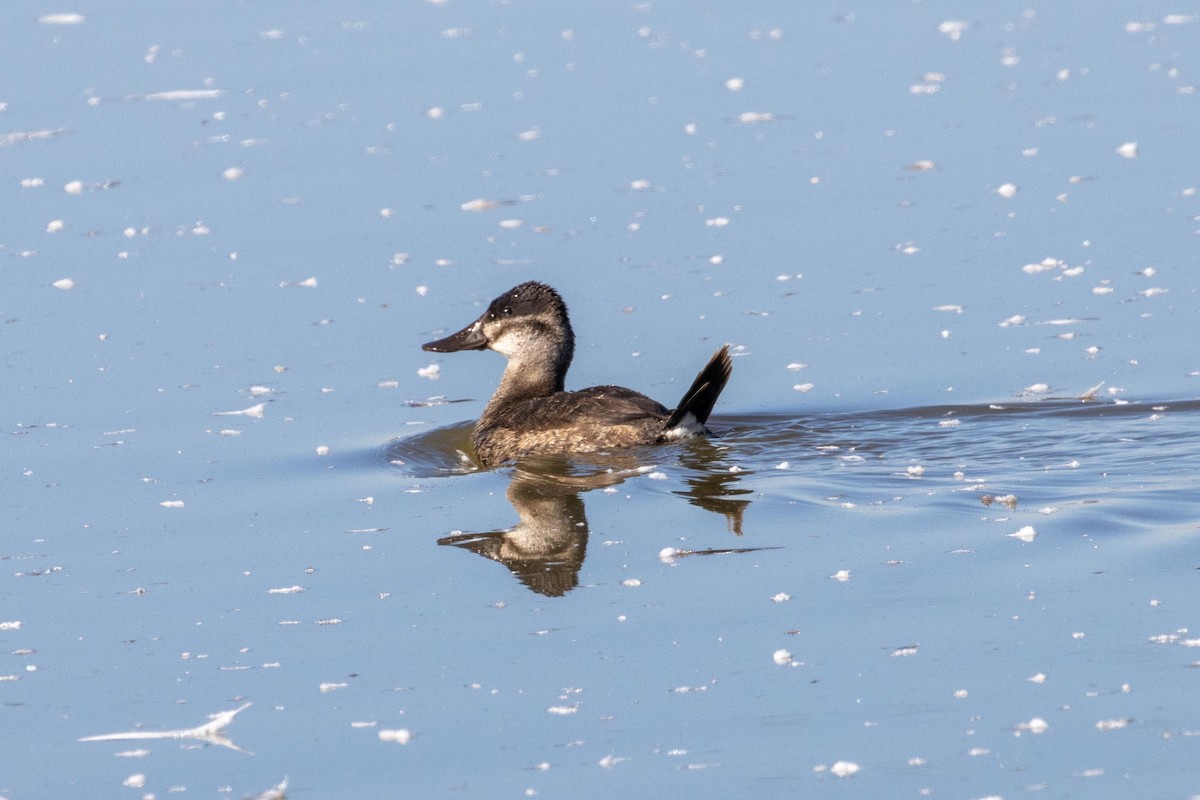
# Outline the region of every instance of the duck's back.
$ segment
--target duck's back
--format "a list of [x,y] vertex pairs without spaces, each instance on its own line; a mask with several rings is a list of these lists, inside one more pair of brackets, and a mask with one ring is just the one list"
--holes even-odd
[[503,403],[480,418],[472,439],[477,457],[486,467],[518,457],[565,452],[587,453],[653,443],[658,439],[670,414],[669,410],[649,397],[621,386],[599,386],[572,392],[561,391],[548,395]]

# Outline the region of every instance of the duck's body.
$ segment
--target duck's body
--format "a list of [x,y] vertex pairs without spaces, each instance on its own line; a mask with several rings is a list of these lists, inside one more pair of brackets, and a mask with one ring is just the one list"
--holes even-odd
[[504,354],[509,360],[500,384],[474,428],[472,440],[477,458],[486,468],[524,456],[570,453],[587,453],[661,442],[705,432],[704,425],[732,370],[727,345],[715,353],[674,411],[638,392],[620,386],[599,386],[571,392],[564,391],[564,380],[574,352],[574,337],[563,301],[555,290],[541,283],[527,282],[496,298],[480,318],[454,335],[423,345],[424,350],[439,352],[488,348]]

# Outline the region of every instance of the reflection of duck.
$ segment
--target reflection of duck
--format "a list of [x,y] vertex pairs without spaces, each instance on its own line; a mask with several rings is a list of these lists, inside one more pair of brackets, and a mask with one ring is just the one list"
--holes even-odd
[[492,349],[509,358],[501,383],[474,428],[472,441],[478,461],[486,467],[534,454],[587,453],[674,440],[706,432],[704,425],[732,370],[727,345],[716,352],[697,377],[674,411],[635,391],[619,386],[599,386],[572,392],[564,392],[564,380],[574,352],[574,337],[564,302],[555,290],[539,282],[526,282],[497,297],[477,320],[451,336],[422,345],[425,350],[440,352]]
[[576,481],[561,482],[552,477],[518,470],[509,485],[506,495],[520,516],[520,522],[512,529],[483,533],[456,534],[439,539],[438,544],[458,546],[503,563],[531,590],[549,596],[560,596],[576,587],[586,548],[588,528],[583,502],[578,495],[582,488]]
[[[530,590],[549,596],[561,596],[578,585],[578,574],[584,560],[589,529],[581,494],[595,489],[614,486],[654,468],[640,465],[632,454],[567,458],[541,457],[526,459],[514,471],[506,495],[518,513],[520,523],[509,529],[477,533],[457,533],[440,538],[437,544],[461,547],[506,565]],[[729,497],[751,491],[734,487],[740,475],[734,472],[711,473],[698,461],[691,465],[697,473],[684,479],[689,489],[677,492],[694,504],[725,516],[729,529],[740,536],[742,513],[751,500]],[[741,548],[733,550],[680,551],[684,554],[750,552],[761,548]]]

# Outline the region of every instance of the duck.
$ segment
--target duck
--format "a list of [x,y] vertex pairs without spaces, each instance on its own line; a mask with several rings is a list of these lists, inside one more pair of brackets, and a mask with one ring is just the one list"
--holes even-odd
[[526,281],[495,298],[480,317],[452,335],[421,345],[424,351],[439,353],[490,349],[506,357],[507,364],[500,383],[473,428],[471,440],[477,462],[486,469],[528,457],[609,452],[630,447],[659,444],[709,434],[705,424],[733,371],[727,343],[716,351],[672,410],[643,394],[622,386],[604,385],[566,392],[565,379],[574,354],[575,339],[564,300],[554,288],[537,281]]

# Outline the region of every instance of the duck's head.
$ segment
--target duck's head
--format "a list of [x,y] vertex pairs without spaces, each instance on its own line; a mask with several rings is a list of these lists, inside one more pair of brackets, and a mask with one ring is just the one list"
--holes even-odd
[[531,281],[516,286],[495,299],[479,318],[461,330],[444,338],[426,343],[422,347],[425,351],[440,352],[492,349],[511,359],[549,358],[561,365],[564,372],[573,355],[574,339],[565,304],[554,288],[539,282]]

